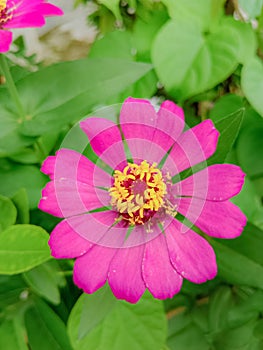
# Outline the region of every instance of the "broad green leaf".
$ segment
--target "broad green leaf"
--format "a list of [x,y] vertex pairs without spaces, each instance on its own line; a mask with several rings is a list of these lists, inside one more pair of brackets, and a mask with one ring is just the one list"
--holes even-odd
[[[53,131],[60,131],[62,127],[80,119],[90,112],[91,108],[101,104],[106,103],[108,99],[119,94],[142,77],[152,69],[151,64],[139,63],[114,58],[98,58],[94,59],[85,59],[69,62],[65,62],[50,66],[28,76],[18,82],[17,87],[25,106],[27,114],[27,118],[21,125],[20,131],[26,135],[33,136],[42,135],[47,132]],[[34,91],[34,99],[31,98]]]
[[51,265],[47,262],[36,267],[28,271],[23,274],[24,279],[36,294],[44,298],[48,301],[54,304],[60,304],[60,295],[59,286],[57,282],[56,275],[58,271],[53,270]]
[[210,25],[218,19],[223,13],[223,5],[226,0],[198,0],[200,1],[192,0],[175,0],[177,1],[171,0],[161,0],[167,6],[170,16],[175,20],[185,19],[191,22],[195,22],[199,24],[205,30],[209,29]]
[[214,32],[207,34],[202,33],[200,27],[194,22],[186,22],[178,20],[177,22],[169,21],[161,28],[154,41],[152,52],[152,59],[158,75],[165,88],[172,97],[180,101],[207,90],[224,80],[234,71],[238,64],[239,58],[239,44],[236,30],[227,24],[222,23]]
[[11,350],[28,350],[24,333],[24,331],[21,324],[18,319],[12,319],[10,320],[6,319],[5,321],[0,324],[0,349]]
[[[136,43],[132,44],[132,37],[130,32],[124,31],[114,31],[109,33],[108,33],[101,39],[95,42],[92,47],[90,52],[89,57],[93,58],[114,58],[118,59],[122,58],[132,62],[137,60],[137,50]],[[128,87],[125,91],[120,94],[120,101],[123,101],[126,97],[131,96],[140,98],[151,97],[157,89],[157,78],[154,72],[151,70],[144,76],[135,83]]]
[[72,350],[68,337],[65,324],[51,308],[40,299],[36,299],[33,307],[28,309],[25,314],[25,324],[27,331],[30,349],[35,350],[45,350],[49,349],[56,350]]
[[[115,349],[138,350],[159,350],[164,344],[166,336],[166,321],[161,302],[152,298],[147,294],[135,305],[120,301],[116,301],[115,305],[112,309],[108,309],[109,313],[102,319],[100,323],[81,339],[79,339],[80,325],[83,309],[85,302],[89,300],[90,296],[83,294],[76,303],[69,317],[68,328],[69,335],[73,346],[75,350],[86,350]],[[90,316],[92,322],[94,316]],[[100,308],[103,308],[103,304],[101,304]]]
[[23,188],[26,190],[28,197],[29,205],[30,209],[36,208],[40,199],[41,195],[41,190],[45,185],[47,181],[47,177],[41,173],[38,167],[30,165],[22,165],[14,164],[10,162],[5,162],[4,164],[0,164],[0,193],[6,196],[12,197],[20,190]]
[[252,126],[247,128],[242,131],[238,139],[237,146],[237,155],[239,162],[243,169],[250,177],[254,177],[263,176],[263,159],[262,155],[263,145],[263,119],[261,125],[262,126],[255,125],[257,126]]
[[260,15],[263,4],[263,0],[238,0],[239,5],[242,9],[249,17],[249,18],[253,19],[258,16]]
[[32,225],[16,225],[8,228],[0,234],[0,274],[15,274],[26,271],[50,259],[50,251],[47,243],[49,237],[46,231],[39,227]]
[[141,61],[151,62],[151,49],[153,40],[155,36],[162,26],[167,21],[168,17],[166,11],[158,10],[159,11],[154,11],[150,13],[146,16],[137,18],[132,31],[131,36],[132,48],[135,48],[136,52],[136,56],[137,60],[143,60]]
[[243,64],[247,62],[256,55],[257,47],[257,38],[255,33],[250,23],[241,22],[234,19],[233,17],[228,16],[223,19],[221,23],[225,28],[229,28],[229,31],[235,32],[237,40],[238,40],[237,44],[238,52],[237,51],[238,62]]
[[29,209],[28,196],[26,190],[23,188],[22,188],[14,194],[12,198],[12,201],[16,207],[17,211],[17,218],[16,223],[19,224],[28,224],[30,219],[29,216]]
[[[92,329],[99,325],[103,320],[112,310],[116,305],[117,300],[113,295],[108,286],[106,286],[98,291],[98,292],[90,296],[84,300],[83,305],[83,309],[81,315],[79,326],[79,332],[78,339],[80,340],[86,335],[92,331]],[[103,307],[100,306],[103,305]]]
[[17,211],[15,206],[9,198],[5,197],[0,195],[0,231],[4,230],[8,227],[16,223]]
[[262,97],[263,85],[263,65],[260,59],[255,57],[255,58],[246,63],[243,68],[241,72],[241,86],[243,90],[246,97],[256,111],[263,117],[263,101]]
[[216,151],[214,155],[207,161],[208,165],[219,163],[223,163],[225,161],[226,157],[232,148],[241,127],[244,115],[244,109],[242,108],[233,113],[229,115],[217,122],[215,124],[216,129],[219,131],[220,135]]

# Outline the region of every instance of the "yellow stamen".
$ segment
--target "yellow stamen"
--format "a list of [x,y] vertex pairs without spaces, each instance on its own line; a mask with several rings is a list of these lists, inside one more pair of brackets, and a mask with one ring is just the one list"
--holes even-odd
[[133,164],[129,163],[122,172],[118,170],[115,171],[113,175],[114,179],[114,185],[108,190],[111,197],[111,204],[130,225],[143,224],[149,220],[160,208],[164,202],[163,198],[167,193],[166,186],[163,180],[161,171],[157,167],[156,162],[151,165],[146,161],[143,161],[139,164]]
[[5,9],[7,4],[7,0],[0,0],[0,11],[4,10]]

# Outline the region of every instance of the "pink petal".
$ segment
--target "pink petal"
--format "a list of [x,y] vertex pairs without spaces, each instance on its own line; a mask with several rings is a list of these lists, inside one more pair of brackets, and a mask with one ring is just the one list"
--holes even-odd
[[98,212],[87,214],[74,216],[67,218],[67,223],[76,234],[93,244],[97,244],[103,246],[111,248],[118,248],[127,246],[130,242],[126,239],[127,227],[125,227],[120,223],[116,225],[116,221],[118,214],[112,211],[105,211],[103,212]]
[[4,30],[0,30],[0,53],[2,53],[7,52],[10,48],[10,46],[12,42],[12,33],[9,31]]
[[[219,132],[215,128],[211,120],[205,120],[203,122],[181,134],[177,141],[173,147],[170,153],[170,157],[173,159],[177,166],[178,172],[181,172],[186,169],[190,168],[199,163],[202,162],[208,158],[215,152],[219,135]],[[169,168],[169,157],[165,165]],[[177,175],[173,173],[172,176]]]
[[207,167],[203,170],[198,172],[173,186],[174,194],[178,196],[180,195],[197,197],[215,201],[223,201],[232,197],[238,194],[243,186],[245,174],[242,171],[238,166],[230,164],[218,164]]
[[162,299],[171,298],[180,291],[182,283],[182,278],[177,272],[171,264],[164,235],[160,234],[158,237],[151,241],[146,244],[142,268],[143,278],[145,282],[146,286],[155,298]]
[[166,228],[166,238],[171,262],[175,269],[185,278],[195,283],[202,283],[215,277],[217,273],[216,257],[212,248],[206,240],[190,229],[186,230],[184,227],[185,234],[181,232],[181,227],[184,226],[175,220],[174,220],[171,225]]
[[192,222],[204,232],[213,237],[221,238],[225,238],[229,239],[238,237],[242,232],[246,224],[246,217],[238,207],[232,203],[228,201],[220,202],[208,201],[204,202],[203,200],[197,198],[193,200],[190,198],[182,198],[179,205],[177,210],[188,218]]
[[42,3],[37,6],[37,10],[44,16],[60,16],[64,14],[62,10],[58,7],[52,4],[48,3]]
[[19,28],[36,27],[40,27],[44,25],[45,24],[45,20],[44,18],[39,12],[35,11],[36,12],[31,12],[15,16],[5,25],[5,28]]
[[82,255],[86,253],[92,246],[91,242],[83,238],[76,232],[74,230],[67,220],[63,220],[57,225],[50,235],[49,244],[51,251],[52,256],[58,259],[67,258],[74,258]]
[[158,112],[157,123],[155,133],[152,141],[158,144],[164,149],[168,151],[169,149],[182,133],[184,126],[184,113],[182,108],[178,106],[171,101],[167,100],[162,103]]
[[44,162],[41,167],[41,171],[47,175],[52,179],[66,178],[73,181],[77,181],[81,182],[98,187],[111,187],[111,176],[98,167],[87,158],[79,153],[73,150],[65,149],[61,149],[56,152],[56,156],[49,156]]
[[142,262],[144,250],[144,244],[136,247],[130,248],[120,249],[114,257],[110,264],[110,267],[108,277],[108,281],[114,295],[119,299],[123,299],[131,303],[136,303],[140,298],[144,292],[146,288],[142,276]]
[[119,164],[126,159],[126,155],[125,155],[120,131],[116,124],[110,121],[103,118],[90,117],[81,122],[80,123],[80,127],[86,134],[94,151],[100,158],[114,169],[116,169]]
[[83,183],[64,178],[60,178],[59,180],[49,182],[42,191],[42,197],[39,204],[39,209],[58,217],[66,217],[80,214],[109,205],[110,198],[108,192],[99,189],[95,189],[93,186]]
[[110,263],[117,251],[116,249],[111,248],[107,248],[100,246],[95,246],[86,253],[86,254],[81,257],[77,258],[74,267],[73,274],[73,278],[74,282],[79,288],[83,289],[85,293],[92,293],[103,286],[106,283]]

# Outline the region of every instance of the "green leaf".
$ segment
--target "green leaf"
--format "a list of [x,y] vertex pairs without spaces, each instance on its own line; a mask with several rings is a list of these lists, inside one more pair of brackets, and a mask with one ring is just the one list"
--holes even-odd
[[[235,204],[243,211],[247,218],[249,222],[250,222],[256,225],[258,224],[259,225],[263,223],[263,209],[260,196],[259,195],[252,181],[247,177],[246,176],[244,184],[240,193],[231,199],[231,201]],[[258,219],[261,218],[261,220]]]
[[8,228],[0,234],[0,274],[15,274],[26,271],[50,259],[50,251],[47,243],[49,237],[45,230],[40,227],[32,225],[16,225]]
[[218,1],[210,0],[199,0],[198,2],[195,0],[176,0],[178,1],[170,0],[161,0],[167,6],[169,13],[170,17],[177,21],[183,19],[187,20],[190,22],[196,22],[203,29],[207,30],[214,21],[223,14],[223,5],[226,0],[216,0]]
[[231,324],[238,323],[242,322],[242,319],[246,319],[246,321],[253,318],[257,317],[259,313],[263,311],[263,291],[259,290],[254,293],[238,304],[230,310],[229,311],[229,320]]
[[[136,44],[132,45],[132,37],[130,32],[124,31],[115,31],[108,33],[101,39],[95,42],[92,47],[90,52],[89,57],[94,58],[114,58],[118,59],[122,58],[128,61],[135,61],[137,58],[137,51]],[[120,94],[120,101],[124,100],[127,96],[131,96],[140,98],[151,97],[157,89],[157,78],[154,72],[151,70],[144,76],[136,82],[125,89],[125,91]]]
[[[88,332],[82,339],[79,339],[80,333],[80,323],[86,300],[89,307],[89,295],[83,294],[76,303],[69,317],[68,328],[69,335],[73,346],[75,350],[84,350],[115,349],[138,350],[159,350],[164,344],[166,336],[166,320],[161,302],[146,294],[143,297],[136,305],[120,301],[116,301],[115,305],[112,309],[107,307],[108,313],[96,326],[91,319],[95,316],[90,314],[90,321],[94,328],[90,329],[87,323]],[[100,316],[104,312],[100,311]],[[101,292],[98,297],[101,298]],[[100,307],[103,308],[103,303]],[[81,333],[83,336],[83,329]]]
[[[222,278],[231,284],[246,285],[257,288],[263,289],[263,265],[253,256],[246,256],[236,249],[235,244],[232,243],[232,246],[224,244],[213,239],[209,239],[209,241],[215,250],[217,258],[218,270],[218,276]],[[262,251],[262,242],[261,244],[261,253]],[[246,248],[251,250],[251,245],[250,248]]]
[[228,319],[228,313],[230,308],[233,304],[233,299],[231,289],[230,287],[222,286],[220,286],[212,295],[211,299],[210,299],[208,315],[209,328],[211,332],[217,332],[225,328],[226,328]]
[[29,206],[27,193],[25,189],[23,188],[22,188],[14,194],[12,198],[12,201],[16,207],[17,211],[17,218],[16,223],[21,224],[28,224],[29,222]]
[[0,347],[1,349],[10,350],[28,350],[26,343],[24,332],[23,328],[18,319],[14,319],[10,320],[6,320],[2,323],[0,325]]
[[12,225],[15,224],[17,215],[17,211],[16,208],[10,199],[6,197],[0,195],[0,231],[3,230]]
[[[92,107],[106,103],[108,99],[119,94],[124,90],[141,78],[153,68],[150,64],[140,63],[113,58],[98,58],[94,59],[86,59],[69,62],[65,62],[50,66],[28,76],[18,82],[17,87],[21,97],[24,102],[27,114],[27,118],[21,125],[20,132],[26,135],[33,136],[41,135],[47,132],[56,131],[60,131],[62,127],[78,120],[85,116],[90,111]],[[34,93],[34,99],[31,98]]]
[[232,329],[228,329],[223,332],[219,333],[215,338],[213,343],[216,349],[221,350],[250,350],[254,350],[260,349],[255,345],[258,343],[253,337],[253,331],[255,326],[256,320],[252,320],[244,324],[240,327]]
[[255,57],[255,58],[246,63],[243,68],[241,72],[241,86],[243,90],[246,97],[256,111],[263,117],[263,102],[262,98],[263,84],[263,65],[260,59]]
[[231,114],[244,107],[243,103],[243,99],[239,96],[234,94],[226,94],[216,101],[209,115],[209,118],[216,122]]
[[255,337],[256,337],[263,340],[263,319],[262,319],[258,321],[254,330],[254,333]]
[[41,197],[41,190],[45,185],[47,181],[47,177],[39,171],[39,167],[28,165],[18,165],[7,162],[2,165],[2,167],[0,163],[0,193],[6,196],[10,197],[14,196],[17,192],[23,188],[26,190],[28,196],[29,204],[30,209],[36,208]]
[[18,119],[17,112],[14,107],[10,101],[10,97],[5,90],[0,90],[0,99],[1,103],[0,108],[1,121],[0,136],[0,157],[4,157],[10,154],[18,152],[23,148],[33,143],[35,139],[31,137],[26,136],[19,133],[19,129],[22,121]]
[[1,275],[0,278],[0,308],[3,309],[9,305],[15,304],[19,302],[21,300],[20,297],[21,293],[26,290],[27,287],[21,276],[22,275],[9,276],[5,275]]
[[106,7],[112,12],[118,21],[122,21],[122,18],[119,7],[120,0],[99,0],[99,3],[103,4]]
[[58,282],[55,275],[59,272],[53,269],[51,265],[47,262],[32,269],[28,271],[23,274],[24,279],[36,294],[44,298],[48,301],[54,304],[60,304],[60,294]]
[[189,313],[179,313],[169,321],[169,334],[167,342],[168,346],[173,350],[181,350],[185,349],[190,350],[209,350],[210,346],[206,340],[204,333],[193,321]]
[[27,331],[30,349],[35,350],[45,350],[49,349],[56,350],[72,350],[68,337],[64,323],[52,309],[40,299],[36,299],[33,307],[28,309],[25,314],[25,324]]
[[207,90],[213,87],[228,77],[234,71],[238,64],[239,44],[236,32],[227,24],[222,23],[215,31],[209,34],[204,34],[198,25],[194,22],[179,20],[175,22],[169,20],[161,29],[154,40],[152,52],[152,59],[158,75],[165,88],[172,97],[180,101]]
[[[83,309],[81,315],[79,326],[79,332],[78,339],[80,340],[86,335],[92,331],[96,326],[100,324],[103,320],[112,310],[116,305],[115,305],[117,301],[110,290],[110,288],[106,286],[98,291],[98,292],[84,299],[83,304]],[[100,306],[103,305],[103,308]]]
[[215,124],[216,129],[219,131],[220,135],[217,147],[216,153],[207,161],[208,165],[219,163],[224,163],[225,159],[232,148],[237,136],[238,136],[240,128],[241,127],[244,115],[244,108],[242,108],[233,113],[229,115],[217,122]]
[[262,266],[263,266],[263,253],[262,255],[263,247],[263,243],[262,239],[263,235],[263,230],[261,230],[257,227],[250,223],[248,223],[243,232],[242,235],[234,240],[226,240],[222,241],[226,246],[242,255],[250,260],[251,260]]
[[262,155],[263,145],[263,120],[261,126],[254,126],[249,127],[242,131],[238,140],[237,145],[237,156],[240,164],[246,173],[251,177],[257,177],[263,175],[263,159]]

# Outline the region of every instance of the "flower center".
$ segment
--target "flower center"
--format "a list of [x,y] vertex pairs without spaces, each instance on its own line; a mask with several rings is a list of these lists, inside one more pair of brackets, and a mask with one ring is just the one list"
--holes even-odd
[[5,24],[10,20],[11,20],[13,15],[13,11],[15,7],[16,6],[11,4],[11,7],[7,6],[7,0],[0,0],[0,29],[2,29]]
[[143,160],[139,165],[130,163],[125,167],[123,171],[115,170],[113,177],[114,177],[114,185],[109,190],[111,198],[111,205],[120,213],[120,217],[132,226],[143,224],[151,219],[155,214],[164,204],[164,197],[167,193],[167,188],[162,175],[161,171],[157,168],[154,162],[151,166],[147,161]]

